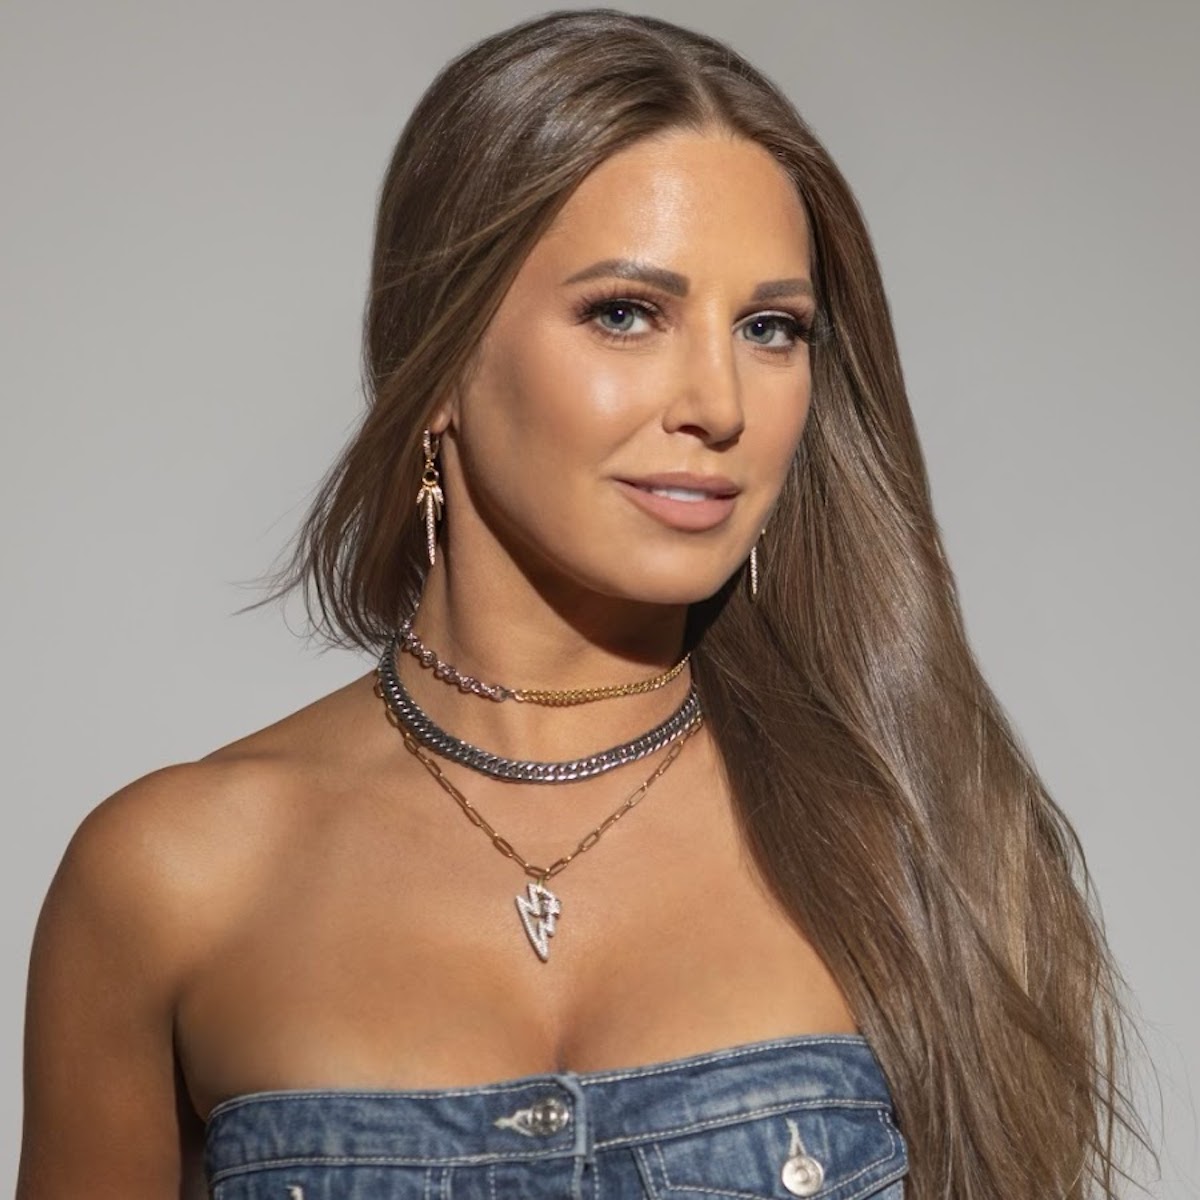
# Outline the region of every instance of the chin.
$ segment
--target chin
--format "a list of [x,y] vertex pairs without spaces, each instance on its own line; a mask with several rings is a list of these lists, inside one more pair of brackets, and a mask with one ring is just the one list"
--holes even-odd
[[717,545],[666,548],[644,543],[639,545],[626,538],[620,542],[601,536],[572,545],[547,547],[543,561],[549,577],[557,576],[563,585],[580,588],[597,596],[634,603],[667,606],[687,606],[709,599],[723,588],[740,567],[742,559],[721,550]]
[[623,567],[618,577],[610,582],[610,586],[598,588],[612,596],[641,603],[668,606],[687,606],[708,599],[721,589],[728,580],[731,572],[715,576],[710,572],[685,574],[681,573],[664,574],[656,571],[638,572],[632,564]]

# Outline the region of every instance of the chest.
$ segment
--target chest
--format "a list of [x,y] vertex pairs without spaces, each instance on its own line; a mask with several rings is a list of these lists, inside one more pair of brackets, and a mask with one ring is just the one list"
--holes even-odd
[[[269,1088],[322,1086],[463,1087],[548,1069],[594,1070],[670,1058],[745,1041],[796,1033],[853,1031],[855,1026],[836,984],[807,940],[767,892],[740,841],[731,809],[717,801],[667,795],[656,810],[647,805],[637,821],[620,821],[548,882],[561,905],[545,962],[534,952],[517,903],[528,881],[521,868],[469,821],[383,821],[367,807],[316,823],[267,866],[231,933],[181,1000],[177,1021],[182,1064],[194,1105],[201,1115],[226,1096]],[[528,860],[550,863],[595,827],[597,813],[584,804],[572,817],[573,832],[512,812],[513,843]]]

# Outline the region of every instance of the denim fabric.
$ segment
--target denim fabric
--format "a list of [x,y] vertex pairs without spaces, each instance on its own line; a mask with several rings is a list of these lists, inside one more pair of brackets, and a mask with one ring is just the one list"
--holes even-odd
[[812,1195],[821,1200],[900,1200],[909,1157],[878,1062],[862,1035],[800,1035],[762,1041],[629,1069],[539,1074],[475,1087],[408,1090],[292,1089],[250,1093],[221,1102],[211,1112],[206,1130],[205,1167],[212,1200],[713,1200],[717,1197],[763,1200]]

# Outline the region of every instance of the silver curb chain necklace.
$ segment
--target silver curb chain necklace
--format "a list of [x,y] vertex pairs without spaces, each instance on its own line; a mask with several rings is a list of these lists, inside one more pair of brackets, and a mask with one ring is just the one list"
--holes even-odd
[[[490,824],[459,789],[447,778],[436,760],[424,751],[408,728],[400,727],[406,748],[423,764],[441,787],[453,797],[474,825],[482,829],[499,852],[519,863],[528,877],[525,893],[515,896],[516,908],[525,934],[535,953],[543,963],[549,960],[549,938],[555,934],[562,909],[562,900],[545,885],[547,881],[562,870],[579,854],[592,848],[605,832],[641,800],[655,781],[662,776],[680,755],[688,739],[700,730],[704,717],[698,710],[696,716],[674,743],[656,769],[598,826],[581,839],[573,851],[559,858],[547,868],[528,863]],[[377,680],[375,694],[386,701],[381,683]]]
[[[528,878],[525,892],[515,897],[516,909],[528,942],[541,962],[549,961],[549,939],[555,934],[563,901],[545,884],[566,866],[579,854],[593,847],[608,829],[637,804],[679,756],[689,738],[701,729],[703,716],[694,683],[679,710],[653,730],[621,746],[570,762],[532,762],[506,759],[465,743],[442,730],[420,709],[399,680],[395,656],[400,643],[399,634],[391,639],[377,665],[374,692],[384,702],[387,719],[401,732],[406,748],[416,757],[475,825],[485,832],[499,852],[519,863]],[[420,741],[444,757],[481,770],[497,778],[531,782],[563,782],[590,777],[646,756],[669,744],[670,749],[654,771],[602,823],[580,840],[574,850],[545,867],[530,864],[501,836],[444,773],[438,762],[421,748]]]
[[625,743],[578,759],[561,762],[548,762],[510,759],[489,752],[455,737],[436,724],[411,696],[400,681],[396,665],[396,653],[400,640],[394,634],[380,657],[377,674],[383,698],[394,723],[408,731],[419,741],[443,757],[496,778],[520,782],[545,783],[569,782],[589,778],[646,757],[680,737],[695,721],[700,713],[699,697],[693,682],[681,706],[658,726]]

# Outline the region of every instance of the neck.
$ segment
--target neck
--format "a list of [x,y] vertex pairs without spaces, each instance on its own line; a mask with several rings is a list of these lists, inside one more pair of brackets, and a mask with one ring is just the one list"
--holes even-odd
[[[473,569],[451,568],[441,555],[428,576],[413,627],[420,639],[444,662],[482,682],[514,688],[558,690],[636,683],[668,669],[680,658],[688,606],[653,604],[602,596],[560,584],[554,589],[513,574],[509,563],[488,563],[476,554]],[[401,653],[397,665],[403,684],[430,717],[453,735],[507,757],[543,760],[571,759],[625,741],[658,724],[680,706],[691,684],[688,668],[657,690],[563,707],[489,700],[437,679],[410,655]]]

